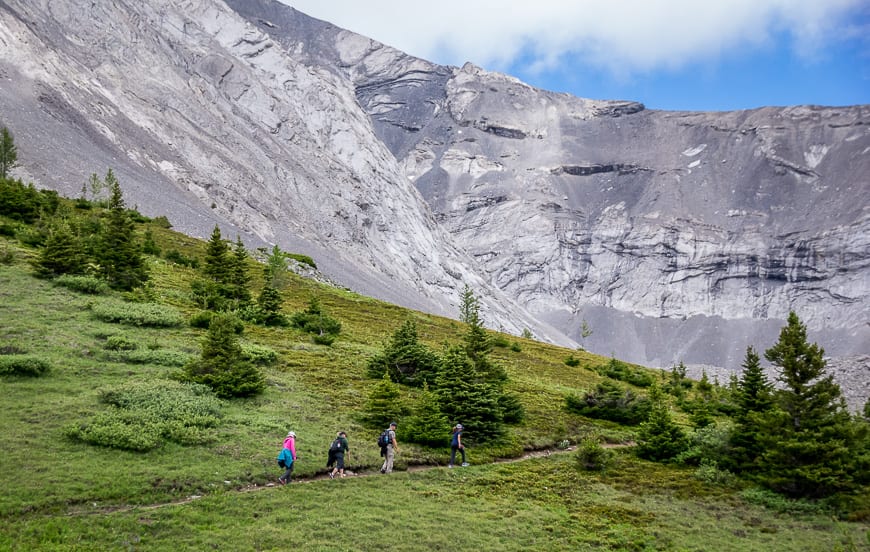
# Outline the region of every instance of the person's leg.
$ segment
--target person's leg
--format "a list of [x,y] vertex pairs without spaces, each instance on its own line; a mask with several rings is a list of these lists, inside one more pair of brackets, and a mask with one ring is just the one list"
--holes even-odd
[[448,466],[452,468],[454,465],[457,447],[455,446],[451,446],[451,451],[450,460]]
[[286,469],[284,474],[282,475],[280,479],[285,483],[289,483],[291,479],[291,476],[293,471],[294,463],[291,463]]
[[345,454],[341,453],[336,455],[336,471],[341,474],[342,478],[344,475],[344,467],[345,469],[344,460],[344,455]]
[[392,446],[387,446],[386,457],[384,472],[387,473],[391,473],[393,468],[394,455],[394,451]]
[[459,449],[461,453],[462,459],[462,463],[463,465],[467,465],[465,449],[464,447],[463,447]]

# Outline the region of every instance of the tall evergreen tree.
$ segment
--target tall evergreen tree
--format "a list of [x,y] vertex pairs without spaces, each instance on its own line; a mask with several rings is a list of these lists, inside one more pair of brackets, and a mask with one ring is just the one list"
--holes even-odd
[[783,388],[774,394],[777,410],[766,417],[760,440],[765,451],[759,462],[762,483],[789,496],[819,498],[852,488],[854,481],[856,426],[852,424],[840,388],[827,373],[823,350],[816,344],[808,344],[805,326],[794,312],[790,312],[787,324],[781,331],[778,342],[765,352],[765,358],[779,368],[778,379]]
[[363,409],[363,421],[371,428],[385,428],[392,422],[397,422],[408,413],[408,408],[401,399],[401,395],[398,386],[385,374],[369,395]]
[[478,377],[490,382],[500,385],[507,381],[507,374],[502,366],[492,360],[489,356],[492,350],[492,342],[479,315],[479,303],[471,290],[466,286],[463,296],[462,310],[461,314],[468,327],[463,339],[467,356],[474,364]]
[[752,471],[755,467],[755,461],[762,452],[759,437],[764,417],[771,409],[773,405],[772,396],[772,387],[759,363],[759,356],[751,346],[747,348],[741,376],[736,385],[735,397],[737,405],[737,410],[734,417],[736,423],[731,435],[731,450],[730,467],[740,471]]
[[5,179],[9,176],[9,172],[17,163],[17,149],[12,134],[5,125],[0,132],[0,178]]
[[281,312],[282,300],[278,291],[268,281],[262,289],[257,301],[258,313],[259,318],[262,323],[268,326],[285,326],[289,324],[288,320]]
[[205,275],[218,284],[225,284],[230,282],[231,278],[231,264],[229,258],[229,249],[226,243],[223,239],[219,227],[215,225],[211,236],[207,244],[203,271]]
[[477,319],[479,315],[479,302],[477,298],[470,287],[466,283],[460,298],[460,310],[459,317],[460,321],[470,324],[479,322]]
[[462,423],[467,429],[467,434],[476,441],[481,442],[498,438],[503,434],[503,413],[499,403],[500,391],[495,385],[480,378],[474,365],[463,347],[452,346],[447,348],[442,357],[442,365],[436,379],[436,390],[440,412],[447,416],[451,423]]
[[444,446],[448,444],[451,425],[448,419],[440,410],[438,403],[438,396],[424,383],[423,391],[419,399],[414,413],[403,425],[401,431],[405,440],[433,447]]
[[120,185],[112,170],[109,168],[105,180],[111,191],[108,207],[108,218],[100,239],[100,247],[95,250],[102,274],[114,289],[130,290],[148,281],[148,273],[134,231],[134,224],[127,211]]
[[249,288],[251,278],[248,272],[248,262],[249,256],[245,247],[238,234],[237,239],[233,249],[232,254],[228,258],[229,269],[228,280],[231,298],[235,303],[235,307],[240,307],[249,303],[251,299],[250,286]]
[[386,372],[393,381],[414,386],[421,386],[427,383],[434,383],[438,367],[437,355],[431,350],[419,341],[416,323],[409,319],[396,331],[380,353],[370,359],[367,368],[367,376],[374,378],[380,378]]
[[52,277],[64,274],[83,274],[86,264],[86,259],[82,252],[82,244],[78,238],[64,221],[53,228],[50,233],[34,264],[37,275],[44,277]]
[[212,318],[207,335],[203,342],[201,357],[189,363],[185,367],[183,379],[193,382],[208,385],[214,390],[216,395],[223,398],[241,397],[257,394],[265,389],[265,381],[262,375],[251,362],[244,360],[236,332],[237,319],[232,314],[217,314]]
[[665,395],[655,382],[650,387],[649,395],[650,409],[648,419],[639,426],[637,452],[640,457],[656,461],[663,461],[672,459],[687,448],[688,442],[685,432],[673,421],[667,400]]

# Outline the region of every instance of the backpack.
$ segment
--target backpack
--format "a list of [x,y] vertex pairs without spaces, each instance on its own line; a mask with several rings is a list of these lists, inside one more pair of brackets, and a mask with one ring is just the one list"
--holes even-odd
[[390,430],[386,430],[378,437],[377,443],[379,447],[384,448],[391,444],[391,440],[389,434]]
[[330,446],[329,451],[332,452],[337,452],[342,450],[342,444],[341,439],[337,437],[332,443]]

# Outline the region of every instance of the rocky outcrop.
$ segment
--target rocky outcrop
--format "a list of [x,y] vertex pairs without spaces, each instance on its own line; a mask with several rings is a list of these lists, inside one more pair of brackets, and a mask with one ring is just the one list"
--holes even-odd
[[[490,324],[518,333],[528,326],[555,342],[571,344],[572,340],[537,320],[481,277],[475,263],[440,226],[358,103],[356,91],[336,68],[308,64],[261,29],[286,29],[282,14],[295,14],[287,7],[271,4],[278,17],[262,12],[255,25],[221,2],[209,0],[94,3],[86,1],[27,1],[0,3],[0,69],[8,86],[0,87],[0,114],[16,136],[25,177],[73,196],[92,172],[104,173],[111,166],[121,181],[128,201],[148,214],[166,214],[177,228],[198,237],[207,237],[215,223],[223,226],[227,234],[244,233],[251,244],[278,243],[283,248],[311,255],[329,276],[355,290],[397,303],[446,315],[458,313],[459,293],[466,283],[479,290]],[[335,52],[338,63],[355,64],[352,51]]]
[[832,359],[867,359],[870,331],[867,324],[870,272],[870,106],[832,107],[803,106],[711,113],[654,111],[632,101],[587,99],[545,91],[469,63],[461,67],[442,67],[309,17],[273,0],[120,1],[109,3],[6,0],[0,3],[0,112],[19,142],[23,177],[75,196],[88,174],[114,167],[131,202],[147,213],[166,214],[180,230],[206,237],[215,223],[259,241],[310,254],[332,278],[360,292],[411,307],[451,316],[466,282],[484,296],[488,325],[517,333],[528,328],[538,337],[654,366],[677,363],[737,369],[748,344],[762,350],[773,344],[789,310],[795,310]]

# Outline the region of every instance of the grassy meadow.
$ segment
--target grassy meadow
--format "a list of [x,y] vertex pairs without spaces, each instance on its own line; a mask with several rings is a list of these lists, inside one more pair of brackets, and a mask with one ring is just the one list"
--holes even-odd
[[[719,483],[706,480],[693,468],[637,460],[629,447],[616,448],[614,464],[603,472],[582,471],[572,450],[561,450],[594,433],[610,443],[631,443],[634,428],[583,418],[564,409],[564,396],[591,388],[603,378],[590,368],[609,359],[507,335],[509,346],[495,347],[492,355],[510,374],[507,389],[519,395],[527,417],[498,444],[469,447],[470,468],[446,469],[449,448],[433,449],[402,443],[393,475],[378,475],[381,460],[375,442],[378,431],[360,424],[362,406],[377,382],[365,376],[366,362],[407,318],[415,320],[421,340],[436,349],[461,340],[464,328],[459,322],[398,307],[290,274],[281,294],[286,315],[302,309],[316,295],[324,311],[341,322],[343,331],[331,346],[314,345],[309,334],[293,329],[245,325],[241,343],[277,352],[277,361],[261,368],[268,384],[265,392],[252,398],[220,401],[220,420],[187,446],[171,440],[144,452],[90,445],[69,436],[73,430],[107,410],[100,394],[127,384],[169,381],[184,360],[198,355],[205,330],[189,326],[148,327],[108,322],[97,314],[109,301],[121,301],[121,293],[83,294],[35,277],[29,262],[37,251],[5,235],[0,238],[0,349],[36,356],[51,365],[43,377],[1,376],[0,385],[0,550],[335,550],[778,550],[825,551],[870,550],[870,525],[865,521],[845,521],[822,505],[778,499],[734,478]],[[198,312],[189,295],[197,271],[149,255],[149,299],[186,319]],[[355,474],[335,482],[324,478],[326,451],[335,431],[347,430],[351,447],[347,467]],[[201,259],[206,244],[148,222],[158,248]],[[289,429],[297,433],[298,460],[292,485],[274,486],[280,471],[274,460]],[[108,342],[136,343],[136,354],[107,349]],[[252,288],[260,289],[261,268],[251,261]],[[553,451],[550,455],[508,462],[536,449]],[[575,367],[563,362],[571,354],[581,362]],[[402,387],[407,400],[420,391]]]

